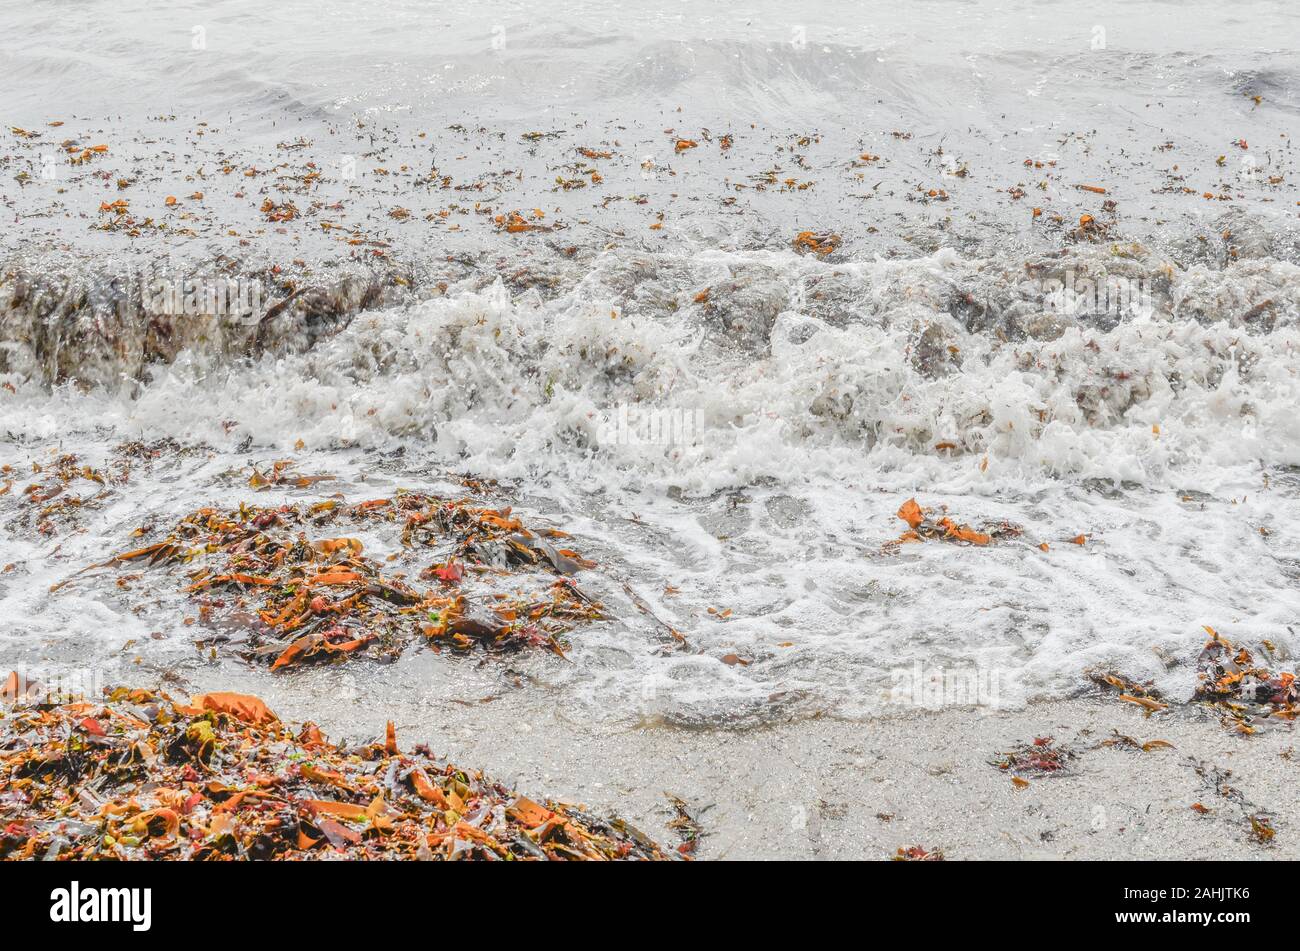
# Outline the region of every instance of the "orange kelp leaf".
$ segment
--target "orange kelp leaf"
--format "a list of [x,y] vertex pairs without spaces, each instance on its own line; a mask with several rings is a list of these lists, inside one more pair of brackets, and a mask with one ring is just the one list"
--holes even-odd
[[206,833],[209,838],[215,839],[230,833],[235,823],[235,818],[219,806],[214,811],[212,819],[207,826]]
[[533,828],[551,819],[556,814],[531,800],[521,796],[507,808],[506,813],[508,817],[513,818],[526,828]]
[[1166,705],[1146,697],[1140,697],[1127,694],[1121,694],[1120,699],[1124,701],[1134,703],[1144,707],[1151,712],[1158,712],[1167,709]]
[[365,807],[349,803],[326,800],[303,800],[302,805],[306,807],[315,815],[323,814],[336,815],[349,820],[359,820],[369,818]]
[[520,520],[510,516],[511,508],[500,510],[477,510],[476,513],[483,524],[497,528],[503,531],[520,531],[524,528]]
[[596,562],[586,558],[576,551],[571,549],[558,549],[557,553],[576,562],[581,568],[590,569],[597,566]]
[[361,637],[338,643],[333,643],[326,641],[321,643],[321,649],[329,653],[349,653],[359,649],[377,638],[379,636],[372,633]]
[[289,665],[306,656],[320,641],[319,635],[309,634],[301,637],[292,642],[281,654],[277,656],[271,667],[273,671]]
[[380,792],[366,809],[366,813],[374,828],[383,833],[389,833],[393,831],[394,825],[388,814],[388,807],[384,800],[382,791]]
[[351,790],[351,786],[342,774],[335,771],[317,767],[310,763],[306,763],[300,768],[301,775],[306,779],[313,782],[317,782],[347,790]]
[[991,541],[991,536],[974,530],[966,526],[953,523],[950,519],[944,518],[940,523],[946,530],[946,537],[954,538],[977,545],[988,545]]
[[1173,749],[1175,745],[1167,741],[1157,739],[1142,744],[1142,751],[1149,752],[1155,749],[1168,748]]
[[679,153],[689,149],[695,148],[698,146],[698,142],[694,140],[684,139],[678,139],[675,143],[675,151]]
[[301,850],[309,850],[320,843],[321,839],[313,838],[300,828],[298,834],[297,847]]
[[1014,787],[1019,788],[1025,788],[1030,785],[1029,781],[1017,776],[1013,776],[1011,780]]
[[170,543],[164,541],[142,548],[116,555],[111,561],[128,561],[147,556],[156,554],[162,550],[169,547]]
[[1199,802],[1195,802],[1190,807],[1191,809],[1199,814],[1204,815],[1208,814],[1212,811]]
[[819,233],[811,231],[803,231],[798,233],[791,243],[796,250],[807,249],[819,255],[826,255],[832,253],[838,246],[841,240],[839,234],[825,233]]
[[1087,536],[1083,534],[1080,534],[1069,540],[1073,543],[1081,546],[1085,544],[1087,540]]
[[218,575],[198,581],[186,589],[187,592],[195,592],[213,585],[234,582],[247,585],[271,586],[278,583],[274,578],[257,576],[241,573],[232,573],[234,574]]
[[335,539],[326,539],[314,542],[312,547],[323,555],[328,556],[344,550],[349,551],[353,554],[360,554],[363,550],[363,543],[357,538],[337,538]]
[[454,560],[449,560],[445,565],[434,567],[432,570],[433,574],[444,584],[456,584],[460,582],[464,575],[464,568],[463,564]]
[[354,583],[362,580],[361,575],[353,571],[328,571],[317,575],[309,580],[309,585],[338,585]]
[[1249,817],[1251,825],[1251,836],[1261,844],[1267,844],[1275,837],[1275,831],[1271,826],[1271,821],[1266,817],[1258,815],[1253,815]]
[[315,723],[307,722],[303,726],[298,736],[298,741],[306,747],[310,748],[316,746],[325,745],[325,739],[319,728]]
[[413,787],[421,799],[435,804],[444,810],[449,808],[449,804],[441,789],[434,785],[423,768],[417,766],[412,770],[410,777]]
[[228,692],[214,692],[196,696],[191,699],[191,706],[203,711],[213,711],[226,713],[254,726],[260,726],[278,723],[279,719],[266,705],[263,701],[254,696]]
[[151,835],[162,835],[166,837],[173,837],[179,833],[180,827],[180,817],[175,811],[169,808],[159,808],[140,813],[130,820],[130,825],[136,832],[141,833],[147,832]]
[[904,503],[897,512],[897,516],[907,522],[912,529],[916,529],[919,524],[925,519],[920,506],[913,497]]
[[551,230],[544,226],[530,223],[517,211],[513,211],[506,215],[497,215],[494,220],[499,230],[509,233],[520,233],[535,230]]
[[399,750],[397,745],[394,722],[390,720],[386,725],[386,730],[385,751],[387,755],[394,756],[399,755]]

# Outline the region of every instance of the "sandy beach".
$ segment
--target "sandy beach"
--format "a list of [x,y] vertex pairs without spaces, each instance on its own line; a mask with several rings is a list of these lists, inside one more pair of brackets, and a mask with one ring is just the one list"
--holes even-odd
[[[381,734],[389,718],[411,742],[424,742],[453,761],[475,764],[521,789],[621,815],[654,839],[675,845],[668,793],[685,801],[704,831],[695,854],[701,859],[881,860],[913,845],[942,850],[947,860],[1090,860],[1293,859],[1297,857],[1294,736],[1287,728],[1243,738],[1200,709],[1145,715],[1141,708],[1106,697],[1035,703],[1020,711],[921,710],[856,721],[821,716],[747,729],[695,729],[658,723],[598,727],[527,691],[515,691],[483,704],[427,702],[372,707],[363,700],[322,702],[318,691],[288,687],[281,693],[276,712],[289,720],[315,719],[329,735],[357,740]],[[1047,735],[1078,754],[1060,773],[1031,777],[1021,788],[995,763],[1003,752]],[[1278,835],[1265,845],[1252,836],[1251,814],[1269,816]],[[256,688],[257,678],[237,682],[197,680],[196,689]],[[1118,736],[1173,744],[1145,752],[1114,741]],[[1220,794],[1225,784],[1241,796]]]
[[[798,13],[763,0],[737,11],[582,3],[434,11],[414,0],[358,8],[344,2],[89,2],[83,23],[40,1],[0,37],[0,61],[14,77],[0,140],[0,674],[104,688],[253,695],[291,724],[318,723],[341,763],[358,747],[386,763],[382,794],[406,796],[426,850],[461,856],[512,808],[485,855],[536,856],[531,831],[557,829],[555,815],[506,803],[506,790],[622,816],[669,849],[713,859],[888,859],[913,846],[951,859],[1293,859],[1299,855],[1292,718],[1300,713],[1300,197],[1292,133],[1300,106],[1294,10],[1262,2],[1242,16],[1201,0],[1150,7],[1108,0],[1084,11],[1030,3],[936,2],[900,18],[817,2]],[[282,857],[377,856],[375,775],[314,779],[294,762],[266,781],[288,796]],[[166,781],[129,776],[162,798],[127,840],[104,844],[93,797],[79,847],[100,857],[143,858],[158,810],[212,798],[161,822],[173,845],[220,841],[243,858],[268,848],[256,809],[241,834],[209,818],[227,799],[172,762]],[[31,754],[64,728],[37,716],[7,740],[13,776],[0,775],[0,847],[26,858],[48,848],[77,771],[33,795]],[[158,700],[123,711],[66,707],[68,730],[103,755],[174,729]],[[467,806],[452,766],[432,793],[384,730],[391,721],[402,739],[501,781],[491,808]],[[346,787],[352,827],[315,826],[320,797]],[[914,692],[931,669],[965,686],[934,704]],[[197,736],[229,712],[195,707]]]

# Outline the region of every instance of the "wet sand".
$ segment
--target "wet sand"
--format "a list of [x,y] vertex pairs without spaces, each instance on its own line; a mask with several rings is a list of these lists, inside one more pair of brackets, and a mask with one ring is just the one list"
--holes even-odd
[[[701,859],[884,859],[903,846],[942,850],[948,860],[1020,859],[1294,859],[1300,856],[1300,809],[1293,791],[1300,763],[1292,759],[1295,735],[1288,727],[1247,737],[1233,734],[1209,714],[1188,706],[1150,716],[1111,697],[1040,702],[1017,711],[963,709],[925,710],[856,721],[822,717],[746,729],[696,729],[660,724],[594,724],[525,689],[480,704],[434,699],[377,704],[329,696],[316,679],[281,679],[275,692],[277,713],[288,720],[316,719],[329,736],[359,740],[382,734],[386,720],[394,718],[402,743],[428,742],[436,753],[494,774],[526,793],[546,795],[622,816],[664,844],[676,844],[666,792],[685,800],[705,831],[695,855]],[[992,762],[1002,753],[1046,735],[1078,754],[1061,773],[1028,779],[1022,788]],[[1164,739],[1174,748],[1135,749],[1101,746],[1117,733],[1144,743]],[[1249,815],[1267,816],[1277,834],[1267,846],[1252,839]],[[195,675],[200,689],[231,688],[229,670]],[[1235,791],[1241,798],[1220,796],[1213,786],[1215,769]],[[264,678],[252,671],[238,689],[265,687]]]

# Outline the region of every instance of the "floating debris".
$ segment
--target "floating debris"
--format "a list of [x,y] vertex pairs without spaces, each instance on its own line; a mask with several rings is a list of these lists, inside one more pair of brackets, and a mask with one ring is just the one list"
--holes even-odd
[[803,231],[798,233],[791,243],[795,251],[803,252],[808,251],[820,256],[825,256],[834,252],[839,246],[841,242],[841,235],[830,233],[819,233],[811,231]]
[[1153,687],[1153,681],[1139,683],[1128,679],[1116,673],[1092,670],[1087,672],[1088,679],[1105,690],[1118,692],[1120,700],[1138,705],[1144,708],[1148,714],[1164,711],[1168,708],[1168,704],[1161,702],[1161,693]]
[[663,849],[620,819],[600,819],[579,806],[531,800],[484,776],[438,759],[424,745],[402,754],[391,721],[384,741],[348,749],[327,741],[311,722],[295,734],[255,697],[229,693],[201,695],[184,704],[149,690],[118,688],[102,699],[12,707],[0,716],[0,859],[127,860],[295,860],[336,858],[355,860],[670,860],[681,856]]
[[1286,672],[1276,673],[1256,663],[1251,652],[1245,647],[1235,648],[1212,628],[1206,625],[1205,629],[1211,636],[1198,658],[1198,684],[1193,699],[1209,705],[1221,714],[1225,722],[1244,734],[1254,733],[1259,726],[1293,721],[1300,713],[1300,691],[1294,673]]
[[[898,517],[906,522],[910,528],[889,544],[894,546],[905,543],[936,539],[985,547],[995,540],[1019,536],[1022,532],[1021,528],[1009,522],[984,523],[979,531],[965,524],[959,524],[945,514],[941,514],[937,519],[933,517],[934,509],[922,507],[912,498],[904,502],[897,513]],[[941,512],[946,512],[946,508],[941,508]]]
[[511,234],[533,231],[549,231],[553,228],[535,222],[531,222],[518,211],[512,211],[507,214],[495,216],[494,220],[498,231]]
[[37,479],[19,491],[13,490],[18,471],[7,464],[0,475],[0,496],[12,495],[18,506],[18,516],[7,524],[8,528],[33,530],[44,536],[55,536],[62,530],[76,527],[78,517],[83,509],[98,509],[113,493],[113,486],[126,481],[128,467],[121,466],[109,473],[85,464],[75,454],[63,454],[47,463],[32,463],[30,471]]
[[295,463],[291,460],[281,460],[273,463],[270,469],[264,473],[255,466],[251,467],[252,473],[248,480],[248,486],[259,491],[277,487],[309,488],[319,482],[334,480],[335,476],[327,474],[308,475],[297,472],[294,467]]
[[[1300,690],[1293,672],[1276,672],[1258,663],[1251,651],[1244,647],[1235,647],[1213,628],[1204,626],[1210,638],[1205,644],[1197,660],[1199,681],[1192,699],[1215,710],[1227,726],[1244,735],[1252,734],[1262,727],[1294,722],[1300,714]],[[1169,706],[1149,681],[1138,683],[1114,672],[1088,671],[1089,679],[1104,689],[1117,692],[1120,700],[1142,707],[1148,715],[1167,710]],[[1272,650],[1271,644],[1264,642],[1264,650]],[[1116,741],[1108,741],[1107,745],[1123,745]]]

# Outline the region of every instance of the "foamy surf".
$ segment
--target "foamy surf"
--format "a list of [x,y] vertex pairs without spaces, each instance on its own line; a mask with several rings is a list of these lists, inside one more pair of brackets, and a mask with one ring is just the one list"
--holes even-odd
[[[19,471],[69,449],[98,465],[123,440],[173,440],[198,449],[134,468],[130,479],[48,538],[33,533],[16,494],[3,501],[16,568],[0,580],[0,609],[12,620],[5,649],[38,664],[133,658],[161,667],[197,663],[183,600],[164,577],[152,595],[113,589],[111,577],[89,577],[51,594],[47,588],[130,543],[131,527],[165,525],[200,505],[257,498],[238,474],[279,457],[337,477],[291,498],[338,493],[354,501],[399,487],[424,491],[463,474],[500,481],[517,509],[561,524],[599,564],[583,581],[613,617],[576,636],[568,661],[532,657],[511,664],[592,716],[687,723],[748,722],[826,710],[857,717],[921,702],[937,681],[960,702],[996,708],[1079,692],[1090,669],[1118,669],[1186,699],[1206,623],[1295,652],[1296,560],[1288,527],[1299,515],[1295,265],[1274,261],[1181,270],[1151,256],[1112,263],[1138,289],[1118,312],[1078,282],[1117,258],[1102,248],[1044,266],[966,259],[948,250],[910,261],[823,261],[789,252],[598,253],[554,293],[512,292],[500,283],[361,315],[305,352],[235,361],[194,351],[120,389],[55,387],[15,376],[1,396],[11,456]],[[969,524],[1011,522],[1021,534],[989,547],[891,544],[907,527],[895,513],[910,495]],[[414,656],[399,663],[432,689],[471,698],[493,690],[497,675],[458,661],[433,665]],[[665,648],[665,627],[685,633],[689,649]],[[1264,315],[1242,305],[1264,297],[1274,302]]]
[[[381,672],[326,669],[301,674],[358,696],[426,689],[473,702],[523,675],[584,717],[686,723],[749,722],[828,711],[853,717],[924,704],[938,677],[942,702],[994,708],[1077,693],[1094,666],[1154,680],[1173,698],[1190,697],[1203,624],[1294,656],[1300,301],[1291,122],[1296,113],[1297,54],[1258,42],[1294,32],[1295,12],[1272,4],[1233,18],[1198,0],[1152,11],[1119,2],[1074,9],[947,3],[856,23],[836,5],[755,4],[742,11],[559,3],[543,22],[510,4],[431,14],[426,4],[280,3],[273,9],[226,3],[91,3],[78,24],[30,4],[0,40],[12,76],[0,295],[0,404],[4,473],[0,651],[17,665],[119,671],[142,665],[162,680],[233,662],[196,649],[192,607],[166,573],[76,573],[206,505],[461,488],[464,477],[499,480],[497,503],[572,532],[599,565],[583,579],[611,616],[575,635],[569,659],[522,656],[499,668],[417,652]],[[963,525],[1013,525],[995,544],[901,543],[900,505],[910,497]],[[113,479],[73,479],[48,515],[23,490],[66,454]],[[283,459],[335,479],[285,493],[249,486],[248,472]]]

